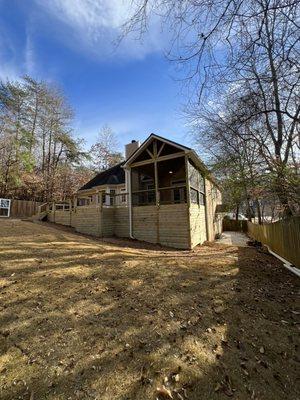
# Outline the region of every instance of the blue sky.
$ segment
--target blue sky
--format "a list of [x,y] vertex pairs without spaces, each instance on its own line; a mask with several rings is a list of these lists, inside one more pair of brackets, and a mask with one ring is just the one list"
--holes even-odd
[[74,130],[76,135],[83,137],[90,146],[95,140],[99,129],[106,123],[117,133],[121,150],[123,145],[133,139],[143,140],[152,132],[189,145],[191,144],[187,126],[181,111],[185,101],[181,85],[172,78],[176,75],[163,53],[168,44],[168,35],[161,33],[159,21],[151,21],[149,32],[142,43],[131,37],[125,39],[117,48],[114,44],[120,32],[119,28],[128,12],[128,1],[118,0],[0,0],[0,79],[17,79],[26,73],[35,78],[58,83],[63,89],[75,112]]

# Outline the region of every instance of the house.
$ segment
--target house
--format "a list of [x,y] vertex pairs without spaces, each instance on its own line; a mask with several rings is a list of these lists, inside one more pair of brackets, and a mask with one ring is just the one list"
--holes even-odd
[[193,149],[154,134],[152,134],[140,145],[138,141],[133,141],[125,147],[125,161],[97,175],[83,186],[74,196],[74,201],[66,206],[54,205],[48,218],[55,222],[74,226],[77,231],[102,237],[115,235],[121,237],[126,237],[183,249],[189,249],[207,240],[212,241],[221,231],[221,217],[216,212],[217,207],[221,202],[221,193],[217,184],[208,170]]

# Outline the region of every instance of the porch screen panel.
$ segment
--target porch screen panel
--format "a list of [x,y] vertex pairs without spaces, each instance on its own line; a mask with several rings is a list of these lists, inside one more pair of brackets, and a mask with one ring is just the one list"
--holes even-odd
[[132,204],[135,206],[152,205],[156,204],[155,185],[155,181],[154,164],[150,163],[139,167],[132,168],[131,172],[132,200]]
[[189,165],[189,179],[190,187],[195,188],[193,189],[199,190],[200,181],[199,172],[190,162]]
[[185,161],[185,157],[179,157],[157,162],[158,178],[159,204],[163,205],[166,204],[171,204],[186,203],[186,182]]
[[190,194],[191,202],[200,205],[205,205],[205,199],[204,178],[200,171],[196,168],[195,169],[194,165],[189,162],[189,174]]

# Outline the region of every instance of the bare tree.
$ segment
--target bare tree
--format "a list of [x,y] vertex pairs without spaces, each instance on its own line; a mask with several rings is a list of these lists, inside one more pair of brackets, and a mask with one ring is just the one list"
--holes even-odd
[[116,135],[108,125],[104,125],[101,129],[98,135],[97,141],[91,148],[90,152],[92,159],[92,168],[96,171],[101,171],[111,167],[119,163],[123,160],[123,156],[118,150],[118,140]]
[[[221,122],[231,98],[231,105],[235,104],[237,129],[236,137],[248,144],[251,142],[258,146],[266,167],[272,175],[272,186],[283,206],[287,215],[291,214],[290,199],[286,187],[287,177],[298,169],[299,159],[300,87],[300,41],[299,0],[187,0],[183,1],[171,0],[134,0],[131,18],[124,24],[124,34],[135,32],[143,35],[148,28],[149,20],[154,14],[161,19],[162,27],[174,33],[166,55],[178,66],[180,76],[190,89],[187,100],[189,117],[192,113],[193,120],[199,121],[208,114],[216,114]],[[252,129],[243,129],[250,124]]]

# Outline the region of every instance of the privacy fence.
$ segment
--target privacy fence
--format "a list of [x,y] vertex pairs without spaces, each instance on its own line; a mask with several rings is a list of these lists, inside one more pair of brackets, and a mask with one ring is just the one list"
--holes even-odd
[[252,238],[268,246],[274,252],[287,260],[291,263],[300,268],[300,217],[294,217],[273,223],[260,225],[248,222],[248,235]]
[[34,201],[20,200],[16,199],[12,199],[10,203],[10,215],[9,213],[10,218],[27,218],[32,216],[38,212],[38,208],[42,203]]
[[300,217],[294,217],[278,221],[274,223],[258,225],[247,221],[241,221],[231,220],[224,218],[223,221],[223,231],[239,231],[247,233],[252,238],[268,246],[274,252],[296,266],[300,268]]
[[227,218],[223,218],[223,231],[239,231],[246,232],[248,231],[247,220],[231,220]]

